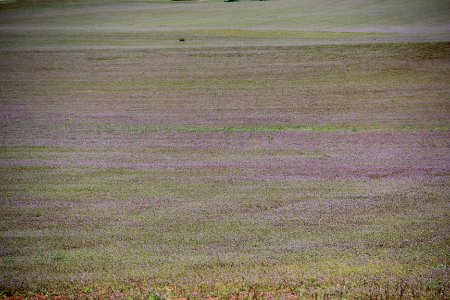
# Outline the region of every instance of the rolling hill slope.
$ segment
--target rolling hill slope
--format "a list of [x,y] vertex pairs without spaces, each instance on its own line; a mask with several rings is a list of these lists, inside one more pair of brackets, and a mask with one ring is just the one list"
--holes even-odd
[[[425,1],[396,1],[370,0],[320,1],[273,0],[271,1],[247,1],[230,3],[214,2],[144,1],[117,1],[110,3],[99,1],[58,2],[46,3],[21,9],[8,9],[0,12],[0,43],[1,48],[32,47],[184,47],[250,45],[293,45],[317,43],[347,43],[429,41],[445,41],[450,39],[450,1],[437,0]],[[177,43],[180,37],[185,38],[186,43]]]

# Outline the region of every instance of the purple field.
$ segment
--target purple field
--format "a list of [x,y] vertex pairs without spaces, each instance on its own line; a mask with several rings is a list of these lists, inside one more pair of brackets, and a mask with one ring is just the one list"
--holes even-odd
[[[449,299],[450,85],[450,41],[395,43],[330,43],[326,45],[254,45],[202,47],[63,47],[51,45],[41,49],[19,34],[15,44],[0,46],[0,298],[12,296],[69,299],[166,299],[185,298],[282,299],[312,298],[341,299]],[[0,40],[13,41],[3,25],[0,29]],[[73,42],[76,36],[64,37]]]

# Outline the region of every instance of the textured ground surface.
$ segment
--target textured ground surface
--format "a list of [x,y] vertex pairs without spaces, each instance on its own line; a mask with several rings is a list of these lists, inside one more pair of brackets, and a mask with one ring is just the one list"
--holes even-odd
[[[342,1],[346,9],[311,1],[271,1],[234,3],[118,3],[113,5],[70,3],[39,7],[19,6],[0,11],[0,271],[0,293],[26,293],[145,298],[158,295],[200,297],[237,295],[255,297],[264,293],[314,296],[448,297],[450,133],[450,47],[446,22],[448,4],[440,0],[428,6],[412,0],[406,13],[394,17],[395,1],[383,1],[390,9],[376,19],[381,1]],[[337,21],[336,27],[320,23],[324,16]],[[262,6],[253,18],[248,17],[254,6]],[[181,31],[188,38],[185,43],[177,41]],[[230,8],[228,20],[218,13]],[[364,20],[357,12],[376,15]],[[156,30],[163,19],[169,28]],[[208,12],[205,22],[196,14]],[[367,44],[375,37],[384,43]],[[241,23],[228,23],[242,15]],[[155,9],[155,19],[145,17]],[[299,17],[302,10],[311,22]],[[273,20],[257,22],[267,15]],[[354,9],[352,24],[347,17]],[[429,39],[442,42],[425,43]]]

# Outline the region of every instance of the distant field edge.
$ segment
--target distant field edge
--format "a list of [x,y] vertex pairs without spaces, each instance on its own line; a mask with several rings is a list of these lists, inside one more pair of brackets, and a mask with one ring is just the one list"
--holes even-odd
[[27,53],[38,52],[71,52],[104,50],[131,51],[157,51],[161,50],[168,51],[186,51],[197,50],[201,51],[216,50],[249,50],[253,50],[269,49],[267,50],[284,49],[308,48],[319,47],[384,47],[397,46],[428,45],[442,45],[450,48],[450,39],[448,40],[424,41],[412,41],[394,42],[390,41],[364,42],[353,43],[355,42],[334,43],[328,42],[320,43],[298,44],[289,44],[245,45],[215,45],[205,46],[179,47],[149,46],[97,46],[93,47],[89,46],[55,47],[0,47],[0,53],[19,52]]

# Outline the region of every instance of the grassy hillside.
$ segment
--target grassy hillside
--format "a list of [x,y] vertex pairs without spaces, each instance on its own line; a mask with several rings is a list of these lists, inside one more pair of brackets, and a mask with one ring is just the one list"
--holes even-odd
[[0,298],[13,295],[63,299],[173,299],[177,297],[239,299],[282,298],[449,299],[449,285],[450,66],[449,1],[360,0],[336,1],[242,1],[234,4],[217,1],[20,1],[13,5],[0,4],[0,182]]
[[[183,47],[249,45],[292,45],[318,43],[395,42],[404,41],[436,41],[450,39],[449,2],[440,0],[424,1],[322,1],[272,0],[274,1],[252,1],[228,3],[218,2],[139,1],[133,2],[115,2],[111,4],[105,4],[99,1],[89,2],[57,2],[45,5],[36,5],[22,10],[12,9],[0,12],[0,46],[9,48],[26,47],[118,47],[129,46],[152,47]],[[179,38],[185,38],[186,43],[178,43]]]

